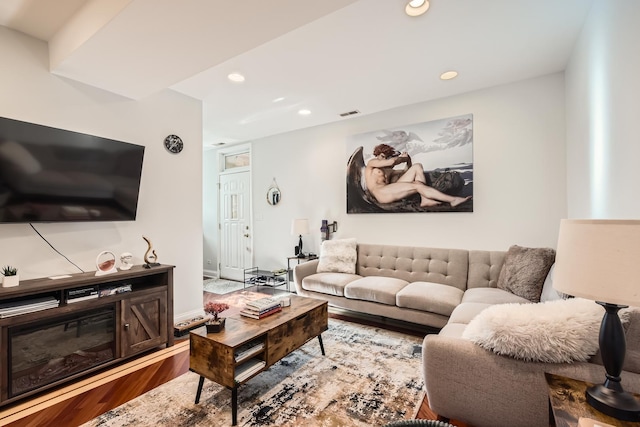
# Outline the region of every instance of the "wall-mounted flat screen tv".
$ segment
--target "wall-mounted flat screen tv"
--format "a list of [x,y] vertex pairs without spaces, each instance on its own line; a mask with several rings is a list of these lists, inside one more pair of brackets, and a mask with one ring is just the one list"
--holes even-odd
[[84,134],[0,117],[0,223],[106,221],[130,221],[136,218],[144,151],[144,146]]

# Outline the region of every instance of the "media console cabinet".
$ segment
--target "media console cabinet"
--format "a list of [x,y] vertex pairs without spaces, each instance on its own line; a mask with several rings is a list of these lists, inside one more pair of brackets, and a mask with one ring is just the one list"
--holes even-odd
[[[57,279],[45,278],[21,281],[18,287],[0,288],[0,407],[73,380],[160,346],[173,346],[173,266],[161,265],[147,269],[137,265],[128,270],[97,277],[94,272],[80,273]],[[39,304],[53,305],[38,311]],[[24,314],[10,315],[19,309]]]

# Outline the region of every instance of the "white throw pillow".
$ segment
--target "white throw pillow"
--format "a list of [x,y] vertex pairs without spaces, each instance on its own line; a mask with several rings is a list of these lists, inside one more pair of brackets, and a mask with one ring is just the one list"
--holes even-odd
[[549,271],[545,280],[540,298],[540,302],[544,302],[557,300],[564,299],[562,294],[557,291],[553,288],[553,275],[555,264],[554,264]]
[[[522,304],[502,304],[489,307],[478,314],[466,327],[462,336],[481,346],[498,354],[528,361],[552,363],[570,363],[574,361],[586,361],[598,351],[599,328],[604,314],[604,309],[593,301],[580,298],[550,301],[544,303]],[[622,321],[628,320],[628,313],[623,310],[619,313]]]
[[334,272],[355,274],[357,254],[356,247],[357,245],[355,237],[349,239],[325,240],[321,245],[319,261],[317,269],[317,273],[324,272]]

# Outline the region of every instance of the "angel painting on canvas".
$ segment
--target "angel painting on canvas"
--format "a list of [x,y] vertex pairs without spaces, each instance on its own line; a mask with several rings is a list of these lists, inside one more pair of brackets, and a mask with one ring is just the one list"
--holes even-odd
[[473,212],[473,166],[472,145],[473,139],[472,114],[463,116],[406,126],[398,129],[388,129],[357,135],[351,138],[346,149],[350,155],[347,167],[347,213],[389,212]]

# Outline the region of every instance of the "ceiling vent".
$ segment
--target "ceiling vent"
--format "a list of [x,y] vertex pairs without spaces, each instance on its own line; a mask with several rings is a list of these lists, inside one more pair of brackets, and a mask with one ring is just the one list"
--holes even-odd
[[358,114],[361,113],[357,110],[352,110],[354,111],[351,111],[339,114],[341,118],[342,117],[345,117]]

